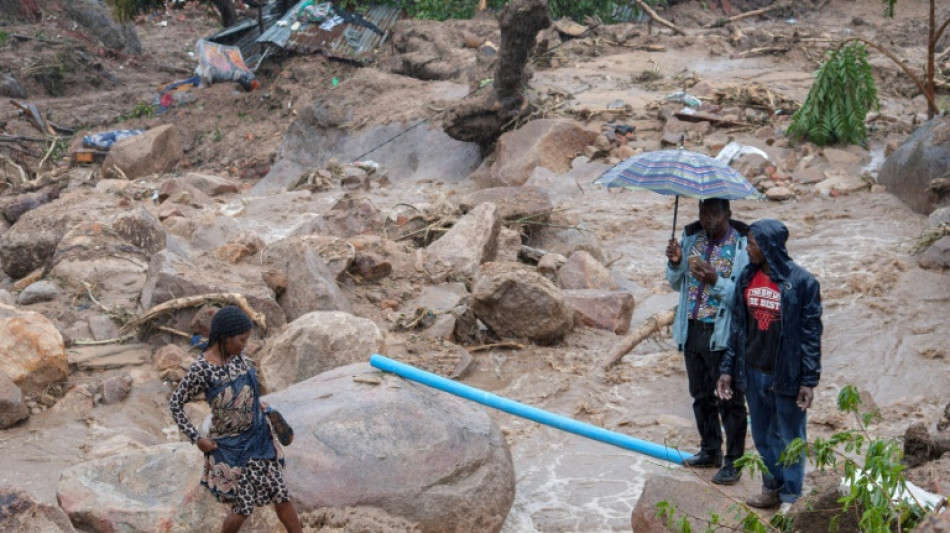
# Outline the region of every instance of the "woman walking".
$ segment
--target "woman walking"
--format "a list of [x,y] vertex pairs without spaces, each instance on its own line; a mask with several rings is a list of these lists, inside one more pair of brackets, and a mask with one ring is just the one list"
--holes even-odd
[[[222,533],[237,532],[256,506],[274,504],[277,516],[289,533],[301,533],[301,524],[290,498],[283,476],[283,453],[259,398],[259,385],[252,361],[241,355],[254,325],[245,312],[235,306],[225,306],[213,315],[206,349],[190,368],[171,397],[169,405],[173,417],[181,430],[206,455],[202,483],[220,502],[231,504],[231,511],[221,528]],[[184,412],[183,405],[202,393],[211,408],[212,419],[208,437],[202,437]]]

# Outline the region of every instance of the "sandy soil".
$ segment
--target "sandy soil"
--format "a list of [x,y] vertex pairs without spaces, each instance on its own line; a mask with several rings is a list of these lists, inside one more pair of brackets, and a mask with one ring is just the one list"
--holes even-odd
[[[826,435],[853,426],[835,407],[835,395],[846,384],[856,384],[885,416],[871,431],[897,438],[912,421],[936,422],[950,388],[945,318],[950,310],[950,275],[919,270],[909,248],[928,223],[888,194],[859,193],[833,198],[809,193],[790,203],[735,202],[734,216],[749,221],[768,216],[785,220],[791,230],[790,253],[821,280],[825,306],[824,371],[809,425],[810,436]],[[757,82],[793,100],[802,101],[823,50],[832,40],[859,34],[892,43],[913,66],[923,61],[924,2],[903,2],[895,20],[884,20],[877,0],[833,0],[814,13],[805,5],[719,29],[699,30],[723,15],[712,3],[684,2],[663,13],[691,34],[681,38],[640,23],[609,26],[596,36],[570,41],[553,51],[554,63],[539,60],[531,86],[542,102],[554,95],[570,95],[558,113],[586,119],[594,130],[615,115],[589,112],[621,98],[633,110],[622,120],[646,122],[656,117],[656,102],[669,92],[701,82],[739,86]],[[206,11],[193,9],[148,17],[137,26],[146,54],[135,58],[106,53],[71,26],[53,2],[38,3],[55,17],[35,25],[18,26],[15,33],[57,41],[13,41],[0,48],[0,63],[20,73],[34,61],[82,46],[99,67],[75,68],[62,96],[46,96],[39,82],[21,75],[32,101],[59,125],[93,130],[174,124],[185,134],[187,168],[238,177],[250,185],[264,175],[277,157],[283,133],[305,106],[352,76],[356,67],[318,57],[293,57],[261,66],[262,89],[249,93],[225,84],[195,92],[197,100],[158,117],[127,118],[137,102],[149,102],[160,84],[186,77],[194,66],[194,40],[215,30],[215,21]],[[477,352],[477,368],[464,382],[522,402],[651,441],[697,448],[682,359],[666,332],[639,346],[606,376],[599,365],[618,336],[580,327],[557,346]],[[510,444],[517,471],[517,497],[504,531],[629,531],[629,517],[646,477],[665,468],[650,459],[495,412]],[[164,401],[169,389],[136,354],[151,347],[141,345],[118,352],[114,366],[72,373],[69,384],[93,381],[116,372],[130,372],[136,381],[131,398],[120,404],[79,411],[63,406],[46,411],[0,436],[0,483],[14,483],[43,501],[55,501],[55,482],[61,469],[108,451],[108,440],[123,434],[143,446],[174,438]],[[577,191],[559,198],[563,208],[584,218],[600,239],[615,272],[626,278],[638,301],[633,326],[676,303],[663,278],[663,247],[669,235],[673,200],[643,192],[612,193],[581,183]],[[906,126],[924,118],[925,105],[890,61],[872,55],[882,99],[882,112],[899,120],[877,122],[866,157],[871,173],[881,161],[884,143],[907,136]],[[384,212],[401,202],[432,203],[472,187],[467,183],[402,184],[393,176],[395,187],[373,191],[373,202]],[[405,276],[373,289],[359,288],[350,294],[359,313],[389,330],[391,323],[379,303],[381,297],[418,292],[418,280]],[[440,350],[412,334],[388,332],[394,355],[438,359]],[[914,481],[931,490],[948,491],[950,474],[944,465],[916,471]],[[8,102],[0,102],[4,133],[36,135]],[[38,144],[15,149],[10,156],[34,169],[47,148]],[[369,102],[362,112],[381,121],[400,112],[389,104]],[[408,79],[404,88],[392,87],[384,102],[412,99],[419,82]],[[742,51],[775,44],[789,47],[786,54],[743,57]],[[306,205],[319,212],[329,206],[328,196],[315,195]],[[733,488],[737,495],[756,489],[750,479]],[[741,142],[753,133],[735,130],[726,134]],[[643,130],[639,139],[654,142],[660,132]],[[768,3],[732,1],[735,10]],[[643,82],[643,72],[660,73],[661,78]],[[117,86],[100,74],[104,69],[121,82]],[[695,216],[693,205],[682,207],[683,217]],[[60,313],[57,321],[68,328],[69,313]]]

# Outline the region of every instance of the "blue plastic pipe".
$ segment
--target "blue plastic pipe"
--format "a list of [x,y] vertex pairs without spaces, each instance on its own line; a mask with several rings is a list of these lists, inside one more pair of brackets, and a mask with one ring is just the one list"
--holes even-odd
[[378,354],[373,354],[370,359],[370,363],[373,367],[469,400],[521,417],[565,431],[632,451],[677,464],[681,463],[693,455],[673,448],[642,440],[595,426],[495,395],[490,393],[393,360]]

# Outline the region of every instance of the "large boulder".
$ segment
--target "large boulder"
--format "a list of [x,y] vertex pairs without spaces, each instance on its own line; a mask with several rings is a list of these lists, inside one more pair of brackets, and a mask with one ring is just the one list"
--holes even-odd
[[578,250],[572,254],[557,272],[559,287],[563,289],[600,289],[609,291],[617,288],[617,284],[609,270],[589,253],[583,250]]
[[85,189],[66,194],[54,201],[40,206],[23,214],[16,223],[0,236],[0,264],[6,273],[13,278],[21,278],[38,268],[46,266],[48,261],[52,258],[58,244],[70,228],[83,221],[101,218],[105,215],[116,212],[118,208],[107,198]]
[[946,196],[942,199],[930,188],[932,180],[950,177],[950,117],[937,116],[922,125],[895,151],[882,164],[878,177],[878,182],[887,186],[887,191],[898,197],[914,211],[925,215],[931,213],[936,207],[950,204]]
[[174,125],[166,124],[151,129],[142,134],[122,139],[116,142],[110,149],[103,163],[102,168],[104,175],[133,179],[137,179],[153,174],[161,174],[172,170],[184,158],[183,145],[177,129]]
[[68,366],[63,337],[52,322],[39,313],[25,311],[19,311],[12,307],[0,304],[0,370],[6,373],[18,387],[28,394],[44,393],[50,384],[66,381]]
[[554,253],[569,257],[576,251],[586,251],[599,262],[604,262],[605,256],[599,241],[591,229],[578,216],[562,211],[552,213],[547,224],[526,226],[526,233],[528,234],[527,245],[547,252]]
[[98,286],[101,292],[101,303],[110,308],[116,306],[134,308],[145,282],[151,256],[165,247],[166,233],[161,223],[145,209],[140,209],[116,215],[102,222],[82,222],[71,228],[60,241],[51,262],[50,275],[60,279],[77,289],[84,290],[86,286],[83,282]]
[[239,192],[242,184],[237,180],[211,174],[199,173],[192,172],[185,175],[181,178],[183,182],[200,191],[201,193],[210,197],[226,194]]
[[[63,471],[57,487],[57,500],[72,522],[82,530],[103,533],[123,532],[130,533],[149,533],[157,531],[218,531],[230,507],[218,503],[199,482],[203,471],[203,456],[195,446],[188,443],[170,443],[115,454],[76,465]],[[279,531],[280,527],[271,505],[256,510],[242,528],[241,532],[256,533]]]
[[336,283],[336,275],[330,271],[320,251],[324,241],[320,236],[291,236],[267,247],[262,254],[262,273],[270,279],[274,276],[284,277],[283,292],[277,295],[277,300],[286,315],[288,320],[292,321],[312,311],[350,311],[351,305]]
[[636,532],[653,532],[674,531],[667,527],[667,518],[658,516],[657,504],[664,501],[674,504],[676,508],[673,524],[682,519],[689,521],[693,530],[701,531],[705,529],[713,513],[719,516],[721,525],[731,529],[737,529],[736,514],[734,510],[736,503],[726,494],[720,491],[710,490],[707,482],[688,472],[671,470],[666,473],[654,475],[647,479],[631,516],[632,530]]
[[68,516],[60,507],[37,501],[27,493],[11,487],[1,487],[0,492],[0,531],[23,533],[72,533],[76,531],[70,521]]
[[382,226],[382,216],[370,199],[354,194],[346,194],[327,212],[303,224],[293,231],[295,235],[321,234],[345,238],[377,232]]
[[549,194],[541,187],[498,187],[478,190],[462,196],[458,201],[459,208],[466,213],[483,203],[493,203],[498,210],[498,216],[504,221],[527,220],[534,222],[544,222],[553,210],[553,205]]
[[319,508],[362,505],[381,509],[394,516],[410,519],[426,532],[461,531],[499,532],[513,502],[515,487],[513,464],[506,441],[497,424],[477,405],[390,374],[382,373],[364,363],[339,368],[265,397],[295,427],[295,443],[285,449],[289,466],[284,472],[290,490],[302,513]]
[[472,308],[476,316],[502,338],[526,338],[539,343],[552,343],[561,339],[573,326],[573,313],[571,308],[567,305],[561,292],[552,282],[532,268],[518,263],[486,263],[481,268],[472,286],[473,303]]
[[279,334],[267,340],[260,362],[262,379],[268,391],[278,391],[332,369],[368,359],[372,354],[381,350],[383,346],[383,335],[372,321],[339,311],[319,311],[306,314],[289,323]]
[[[341,161],[353,161],[368,155],[398,183],[414,182],[436,177],[444,181],[460,181],[482,161],[478,144],[457,141],[445,133],[440,126],[418,120],[431,115],[431,105],[440,105],[436,100],[455,99],[464,96],[470,90],[463,84],[426,82],[373,69],[360,69],[341,83],[338,90],[318,95],[312,105],[299,111],[298,119],[284,133],[279,159],[267,175],[253,187],[251,194],[270,194],[293,186],[298,180],[302,171],[326,167],[332,158]],[[365,105],[368,101],[395,112],[379,115],[372,106]],[[406,99],[407,90],[411,90],[414,97]]]
[[921,255],[919,259],[920,266],[927,269],[940,270],[950,268],[950,236],[944,236],[939,239],[928,247]]
[[0,429],[5,429],[29,417],[30,413],[29,409],[24,402],[22,392],[20,389],[4,371],[0,371]]
[[111,7],[101,0],[78,0],[66,3],[66,11],[69,17],[80,24],[87,31],[91,33],[107,48],[129,54],[137,55],[142,53],[142,47],[132,22],[120,24],[113,19]]
[[590,290],[564,290],[563,294],[567,302],[574,311],[574,320],[576,324],[580,324],[597,329],[611,331],[619,335],[628,333],[632,316],[635,309],[635,300],[633,294],[627,292],[596,290]]
[[[164,249],[152,256],[140,298],[140,306],[146,310],[164,302],[182,297],[213,293],[230,292],[242,294],[253,309],[265,315],[267,328],[278,328],[287,323],[286,315],[274,297],[273,293],[260,278],[246,279],[235,273],[228,271],[223,263],[215,263],[214,271],[203,269],[187,259]],[[186,316],[182,316],[182,329],[186,328],[194,316],[194,310]]]
[[498,237],[501,223],[495,204],[480,205],[464,216],[445,234],[426,248],[424,266],[427,274],[434,283],[440,283],[447,280],[469,282],[482,263],[494,260],[497,252]]
[[521,186],[526,182],[536,167],[544,167],[558,174],[567,173],[571,168],[571,160],[593,142],[597,135],[576,121],[558,118],[532,120],[519,129],[505,133],[498,140],[495,153],[496,159],[488,174],[480,174],[486,178],[479,183],[483,188],[502,186]]

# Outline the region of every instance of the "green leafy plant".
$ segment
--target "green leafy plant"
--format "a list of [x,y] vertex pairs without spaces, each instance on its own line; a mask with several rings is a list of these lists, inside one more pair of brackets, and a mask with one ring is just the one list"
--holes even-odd
[[221,130],[217,128],[215,128],[212,133],[212,138],[213,142],[219,142],[223,140],[223,134]]
[[132,110],[122,114],[117,117],[117,121],[119,122],[127,120],[150,117],[154,114],[155,107],[149,103],[140,101],[136,103]]
[[5,45],[9,42],[11,36],[9,32],[4,31],[0,31],[0,47],[1,47]]
[[867,144],[867,130],[865,120],[868,111],[880,108],[876,88],[864,45],[859,43],[849,43],[828,53],[828,58],[820,67],[815,76],[815,81],[802,106],[793,114],[788,133],[789,137],[805,138],[819,145],[826,145],[840,142],[863,145]]
[[[921,522],[931,510],[927,508],[909,491],[904,473],[903,454],[900,443],[896,440],[874,437],[868,431],[868,426],[880,417],[878,412],[860,412],[861,400],[857,388],[850,384],[840,391],[837,400],[838,410],[855,415],[856,428],[837,433],[828,438],[816,438],[810,446],[800,439],[790,442],[778,461],[786,466],[797,463],[804,453],[818,470],[831,469],[841,474],[850,491],[837,501],[842,505],[841,513],[829,520],[829,532],[837,531],[840,517],[853,508],[860,513],[858,526],[861,531],[877,533],[909,531]],[[737,527],[730,528],[746,532],[794,531],[793,517],[778,514],[768,521],[741,502],[732,507]],[[688,518],[707,525],[704,531],[711,532],[722,522],[721,517],[713,513],[707,518],[686,515],[681,512],[677,520],[677,507],[667,500],[657,503],[658,516],[667,522],[667,526],[683,533],[691,532],[693,527]],[[751,475],[765,470],[766,466],[758,454],[750,450],[734,464]]]

